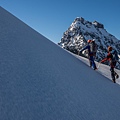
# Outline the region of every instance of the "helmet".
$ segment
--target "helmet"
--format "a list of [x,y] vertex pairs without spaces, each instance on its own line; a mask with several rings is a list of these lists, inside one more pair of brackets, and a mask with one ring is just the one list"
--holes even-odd
[[112,47],[110,45],[108,48],[108,51],[112,51]]
[[87,42],[89,43],[93,40],[89,40]]

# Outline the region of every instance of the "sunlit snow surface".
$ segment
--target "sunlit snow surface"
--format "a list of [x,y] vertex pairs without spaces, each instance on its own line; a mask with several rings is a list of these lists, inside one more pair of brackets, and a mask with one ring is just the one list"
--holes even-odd
[[[0,7],[0,120],[120,120],[120,86],[117,84],[115,84],[107,78],[102,75],[98,72],[93,70],[87,65],[73,55],[68,52],[64,50],[41,35]],[[106,74],[108,74],[107,68],[100,66],[100,70],[105,69]]]

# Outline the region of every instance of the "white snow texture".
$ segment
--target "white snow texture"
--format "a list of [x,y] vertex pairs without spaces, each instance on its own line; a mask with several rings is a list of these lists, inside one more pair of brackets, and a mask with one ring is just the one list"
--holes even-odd
[[40,34],[31,28],[1,7],[0,8],[0,120],[120,120],[120,88],[119,84],[114,84],[111,80],[100,74],[100,71],[95,71],[76,57],[63,49]]

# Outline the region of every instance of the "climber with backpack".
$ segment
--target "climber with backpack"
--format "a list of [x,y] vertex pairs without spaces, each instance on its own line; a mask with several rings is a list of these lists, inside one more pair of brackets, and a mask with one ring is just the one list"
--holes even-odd
[[89,43],[90,47],[90,50],[94,57],[96,57],[97,47],[96,42],[95,44],[95,40],[91,40],[90,45]]
[[95,49],[96,46],[95,41],[91,40],[89,40],[88,39],[87,44],[84,48],[80,50],[80,54],[82,54],[82,51],[86,50],[87,48],[88,52],[88,58],[90,63],[90,67],[92,67],[95,71],[97,69],[94,59],[95,59],[96,51],[96,47]]
[[107,57],[106,57],[101,61],[99,62],[101,63],[107,61],[109,61],[110,66],[111,76],[113,82],[116,83],[116,79],[120,77],[119,76],[115,71],[114,69],[116,65],[116,64],[119,59],[116,49],[115,51],[110,45],[108,48],[108,52]]

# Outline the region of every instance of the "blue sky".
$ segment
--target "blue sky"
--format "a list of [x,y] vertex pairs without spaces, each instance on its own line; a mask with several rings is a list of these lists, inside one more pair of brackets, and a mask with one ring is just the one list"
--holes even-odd
[[34,29],[52,41],[56,43],[58,43],[61,39],[63,34],[68,28],[77,16],[78,17],[82,17],[86,20],[90,21],[91,22],[95,21],[95,20],[103,24],[104,24],[105,29],[110,33],[115,36],[120,40],[120,14],[119,16],[120,8],[120,1],[118,0],[58,0],[10,0],[12,1],[6,0],[0,0],[0,5],[14,15],[20,19]]

